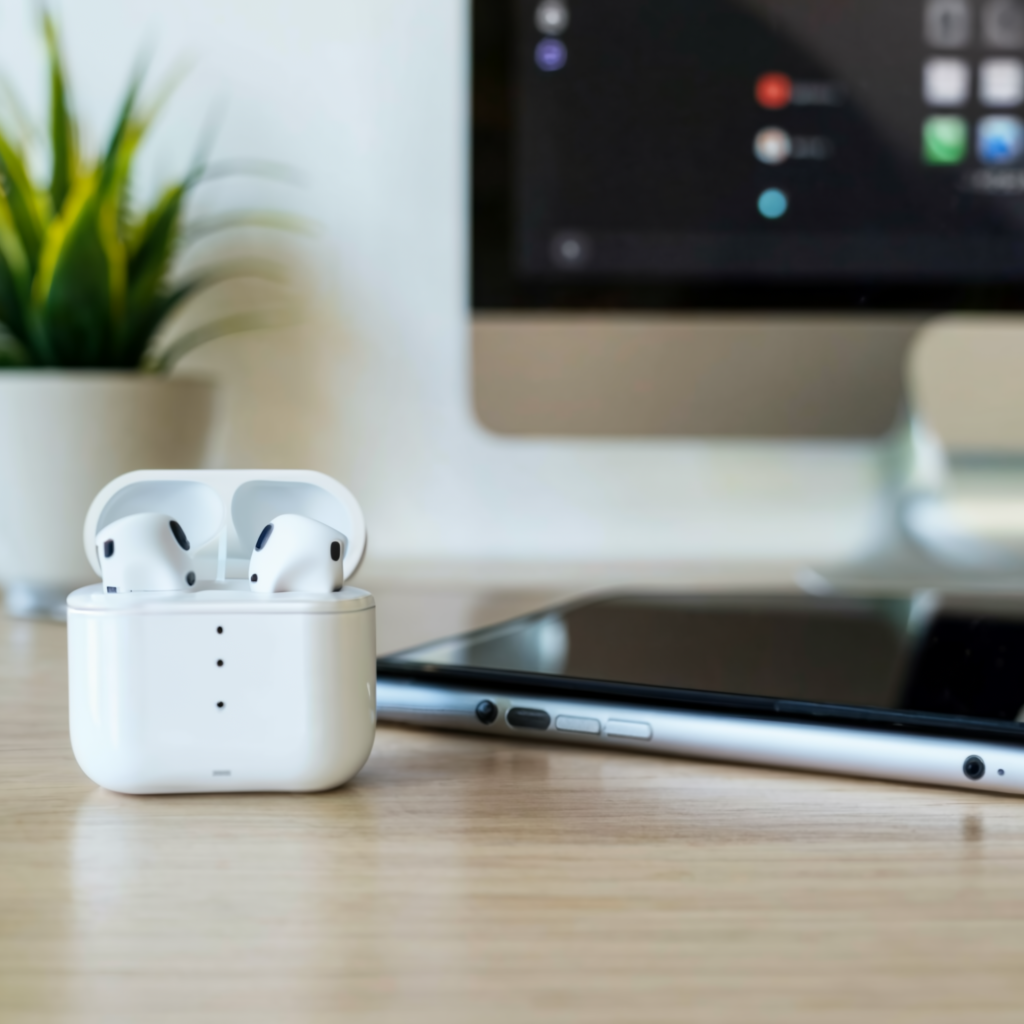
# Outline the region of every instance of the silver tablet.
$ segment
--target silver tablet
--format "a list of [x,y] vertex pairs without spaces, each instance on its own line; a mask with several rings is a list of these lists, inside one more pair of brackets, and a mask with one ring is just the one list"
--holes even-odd
[[486,734],[1004,792],[1024,795],[1024,639],[1024,598],[943,595],[928,592],[902,598],[859,598],[779,595],[687,596],[629,594],[590,599],[385,657],[378,664],[378,713],[381,720]]

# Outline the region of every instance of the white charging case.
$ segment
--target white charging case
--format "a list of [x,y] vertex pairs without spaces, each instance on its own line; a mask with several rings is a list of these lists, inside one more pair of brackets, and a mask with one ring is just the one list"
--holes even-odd
[[349,538],[344,559],[346,581],[358,567],[366,546],[365,520],[353,495],[333,478],[311,471],[167,471],[136,471],[113,480],[95,498],[85,519],[84,544],[91,566],[100,574],[95,538],[108,525],[132,513],[159,512],[178,520],[191,542],[197,580],[190,592],[116,594],[97,584],[77,590],[67,598],[71,743],[76,759],[89,778],[107,789],[130,794],[245,791],[313,791],[333,788],[355,776],[370,754],[376,727],[375,603],[370,593],[346,585],[336,594],[252,594],[247,577],[249,558],[261,529],[280,513],[299,513],[329,524]]

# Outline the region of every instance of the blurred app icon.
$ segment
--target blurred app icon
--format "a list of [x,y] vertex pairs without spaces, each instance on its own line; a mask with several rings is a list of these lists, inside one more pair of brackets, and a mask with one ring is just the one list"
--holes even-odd
[[972,34],[972,14],[969,0],[926,0],[924,8],[924,37],[927,44],[938,49],[959,49],[965,47],[970,43]]
[[769,72],[760,76],[755,83],[755,98],[758,104],[764,108],[772,110],[784,109],[791,102],[793,93],[793,82],[789,75],[777,72]]
[[925,119],[922,128],[922,160],[927,165],[954,165],[962,163],[966,157],[968,148],[968,129],[966,120],[960,116],[936,115]]
[[937,57],[928,60],[924,63],[922,71],[922,90],[924,102],[930,106],[943,107],[959,107],[965,105],[970,96],[971,76],[970,66],[963,59],[947,57]]
[[1024,62],[1016,58],[990,58],[982,62],[979,67],[978,94],[981,104],[991,107],[1014,107],[1024,102]]
[[537,67],[546,72],[553,72],[563,69],[567,62],[567,48],[561,40],[554,38],[546,38],[539,41],[535,49],[535,60]]
[[753,148],[756,158],[762,163],[770,165],[780,165],[789,159],[793,151],[793,144],[789,133],[779,127],[768,127],[761,130],[755,135]]
[[981,118],[977,125],[976,148],[977,159],[985,165],[1005,165],[1017,163],[1024,154],[1024,123],[1018,117],[1003,115],[992,115]]
[[570,16],[568,7],[564,0],[541,0],[535,10],[534,20],[537,30],[545,35],[554,36],[563,34],[569,26]]
[[995,48],[1012,49],[1024,46],[1024,2],[1020,0],[986,0],[982,8],[981,24],[983,41],[987,45]]
[[550,253],[552,261],[556,266],[565,269],[578,269],[583,267],[589,262],[592,252],[592,245],[588,235],[575,231],[564,231],[553,236],[550,246]]
[[765,219],[776,220],[785,215],[789,207],[789,201],[786,193],[777,188],[770,188],[763,191],[758,197],[757,206],[759,212]]

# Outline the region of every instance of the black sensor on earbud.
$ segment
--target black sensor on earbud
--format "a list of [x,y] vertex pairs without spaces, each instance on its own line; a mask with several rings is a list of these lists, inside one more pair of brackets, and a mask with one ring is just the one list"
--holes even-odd
[[178,522],[174,520],[170,520],[169,524],[171,531],[181,548],[187,551],[190,549],[190,544],[184,531]]
[[119,593],[175,591],[184,590],[193,585],[197,578],[187,536],[179,523],[163,513],[136,513],[124,517],[108,525],[96,538],[96,548],[106,591]]

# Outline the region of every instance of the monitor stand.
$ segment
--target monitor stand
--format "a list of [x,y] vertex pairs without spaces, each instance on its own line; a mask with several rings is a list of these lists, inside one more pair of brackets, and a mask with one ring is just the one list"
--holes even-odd
[[472,343],[473,401],[481,425],[496,433],[533,436],[670,437],[756,439],[876,439],[892,431],[902,405],[904,361],[908,345],[924,320],[919,314],[670,313],[477,311],[473,318]]
[[896,590],[920,587],[956,589],[1024,590],[1024,317],[948,315],[928,322],[913,340],[908,350],[906,369],[907,411],[901,426],[886,444],[890,470],[885,498],[886,515],[876,549],[860,564],[816,568],[807,572],[801,582],[812,589],[853,589]]

